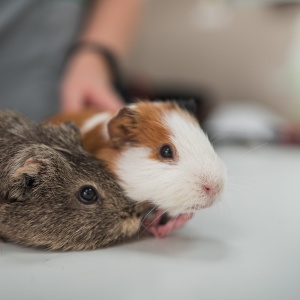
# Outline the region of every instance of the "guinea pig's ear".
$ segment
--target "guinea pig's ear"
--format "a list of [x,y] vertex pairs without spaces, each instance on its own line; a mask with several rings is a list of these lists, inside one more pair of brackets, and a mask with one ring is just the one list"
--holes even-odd
[[134,133],[136,129],[137,125],[137,112],[132,109],[128,107],[124,107],[126,108],[122,108],[116,116],[112,118],[108,124],[108,132],[110,137],[112,141],[115,146],[121,146],[126,143],[135,141],[135,135]]
[[51,162],[47,159],[36,157],[31,157],[26,160],[20,167],[18,167],[12,175],[10,185],[9,198],[16,199],[20,200],[25,195],[26,191],[28,191],[32,188],[38,185],[40,180],[41,174],[45,172],[45,170],[50,163]]

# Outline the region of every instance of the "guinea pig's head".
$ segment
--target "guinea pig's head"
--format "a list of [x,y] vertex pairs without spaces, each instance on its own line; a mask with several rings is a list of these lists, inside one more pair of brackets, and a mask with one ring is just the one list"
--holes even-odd
[[[40,246],[50,249],[71,250],[92,249],[109,245],[120,239],[134,235],[139,229],[141,216],[137,214],[133,206],[133,202],[126,197],[114,178],[106,169],[102,162],[83,151],[77,142],[78,138],[74,130],[70,131],[64,124],[60,129],[51,128],[51,135],[45,138],[51,146],[43,144],[30,144],[15,150],[11,162],[5,167],[5,183],[2,183],[0,195],[0,236],[10,241],[32,246]],[[56,135],[56,139],[52,137],[52,133]]]
[[111,139],[116,147],[122,148],[121,154],[117,160],[115,168],[118,177],[128,196],[136,201],[148,200],[161,209],[174,216],[183,213],[189,213],[195,210],[208,207],[221,197],[224,187],[226,174],[224,165],[218,157],[206,135],[202,130],[197,120],[186,111],[180,108],[174,102],[160,102],[154,103],[140,102],[134,105],[124,108],[114,117],[108,125],[108,129]]

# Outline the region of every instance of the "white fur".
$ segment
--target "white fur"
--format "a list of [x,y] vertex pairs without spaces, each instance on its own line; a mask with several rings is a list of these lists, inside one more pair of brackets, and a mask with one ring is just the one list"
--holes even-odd
[[102,123],[104,125],[103,128],[103,134],[104,138],[108,139],[109,136],[108,135],[107,124],[112,117],[112,115],[111,114],[107,112],[102,112],[104,113],[100,113],[96,114],[86,121],[81,127],[81,133],[84,134],[86,133],[98,125]]
[[128,105],[127,104],[127,108],[129,108],[133,110],[136,109],[137,105],[138,104],[133,103]]
[[[203,208],[210,206],[219,198],[224,188],[225,176],[225,168],[215,152],[207,137],[198,125],[192,120],[190,116],[182,112],[171,111],[167,113],[162,121],[170,133],[170,137],[177,150],[175,162],[170,163],[166,162],[162,162],[150,158],[150,149],[143,147],[132,147],[123,152],[118,161],[118,165],[117,174],[121,180],[121,184],[127,193],[128,196],[137,201],[143,201],[148,200],[166,211],[171,215],[175,215],[193,211],[195,206]],[[212,186],[216,191],[213,195],[208,195],[203,189],[204,184]]]

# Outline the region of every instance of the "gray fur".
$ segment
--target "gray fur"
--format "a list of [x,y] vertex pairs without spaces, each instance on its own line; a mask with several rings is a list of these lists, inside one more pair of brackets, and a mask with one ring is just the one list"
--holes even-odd
[[[60,126],[35,124],[16,113],[0,109],[0,238],[10,241],[30,246],[37,246],[55,250],[74,250],[93,249],[110,245],[122,239],[134,236],[140,227],[141,219],[141,208],[136,207],[134,202],[124,196],[123,192],[116,182],[115,178],[109,173],[103,163],[83,150],[81,144],[80,134],[76,126],[70,123],[66,123]],[[78,192],[83,185],[90,185],[95,187],[101,197],[97,203],[89,205],[82,204],[78,199]]]

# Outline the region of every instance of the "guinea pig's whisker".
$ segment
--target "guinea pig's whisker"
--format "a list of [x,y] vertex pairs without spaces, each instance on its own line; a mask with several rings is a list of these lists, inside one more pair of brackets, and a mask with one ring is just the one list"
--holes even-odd
[[228,186],[232,187],[232,188],[248,190],[248,189],[252,190],[253,188],[249,186],[245,186],[231,183],[229,183]]
[[238,176],[232,175],[228,175],[228,178],[231,179],[235,179],[235,178],[247,180],[252,180],[254,178],[256,177],[251,176],[253,177],[246,176],[236,175]]
[[158,207],[158,205],[157,205],[153,207],[145,216],[142,220],[141,222],[142,222],[147,218],[150,213]]
[[[152,221],[152,222],[147,225],[146,225],[142,222],[147,218],[145,217],[141,222],[140,229],[138,230],[140,230],[142,225],[143,226],[146,228],[144,230],[149,229],[150,226],[158,219],[164,214],[162,212],[162,214],[158,216],[153,220]],[[158,205],[157,205],[152,209],[151,210],[147,215],[149,215],[152,211],[158,207]],[[145,231],[142,231],[142,232],[143,233]]]
[[235,176],[229,175],[228,178],[229,181],[233,181],[232,180],[236,181],[237,179],[244,182],[249,183],[253,183],[255,181],[256,177],[240,176]]
[[180,215],[180,213],[178,213],[174,219],[172,221],[172,228],[174,226],[177,220]]
[[183,204],[180,211],[182,212],[178,213],[176,217],[174,218],[172,226],[175,226],[173,225],[177,222],[176,221],[181,214],[184,213],[185,204]]
[[160,217],[161,219],[161,216],[165,213],[162,213],[154,219],[147,227],[145,224],[145,229],[140,233],[144,233],[146,229],[149,229],[153,223],[154,224]]
[[241,155],[236,159],[232,161],[231,160],[231,164],[233,164],[240,161],[242,159],[247,155],[248,155],[256,150],[261,148],[270,144],[271,143],[265,143],[261,144],[251,149],[250,149]]
[[155,205],[146,215],[142,220],[141,219],[140,225],[138,229],[138,233],[139,235],[142,226],[145,227],[145,230],[149,228],[143,223],[150,213],[158,207],[158,205]]
[[253,188],[257,185],[251,182],[229,182],[228,184],[227,182],[227,187],[234,187],[249,188],[253,189]]
[[[212,137],[209,137],[209,139],[212,144],[215,143],[215,142],[227,137],[228,132],[225,130],[215,133]],[[224,136],[219,136],[222,135]]]
[[251,178],[253,179],[247,178],[248,179],[244,178],[234,177],[230,176],[227,184],[229,185],[227,186],[238,186],[242,187],[255,188],[259,182],[255,182],[256,180],[256,178]]

